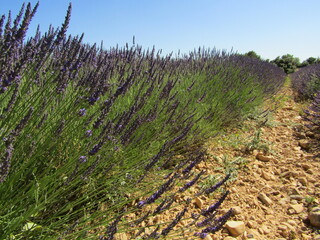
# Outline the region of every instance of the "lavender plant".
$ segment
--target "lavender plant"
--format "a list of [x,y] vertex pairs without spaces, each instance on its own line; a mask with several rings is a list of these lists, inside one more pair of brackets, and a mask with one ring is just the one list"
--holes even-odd
[[298,98],[303,99],[313,99],[316,95],[317,93],[320,89],[320,64],[315,64],[304,67],[292,74],[291,75],[292,85],[293,89],[297,92],[298,96]]
[[[239,121],[266,97],[275,92],[284,80],[284,73],[272,65],[229,53],[201,48],[185,55],[163,56],[153,48],[144,50],[138,45],[111,48],[106,51],[103,46],[82,44],[82,36],[65,36],[71,15],[71,4],[60,29],[51,26],[43,35],[38,29],[34,37],[25,40],[26,30],[39,4],[32,8],[29,3],[24,11],[24,5],[12,24],[10,13],[0,18],[0,137],[0,183],[0,237],[6,239],[78,239],[91,239],[100,236],[104,239],[112,239],[117,232],[128,232],[141,229],[135,236],[141,235],[148,226],[139,225],[141,217],[149,218],[168,210],[174,203],[174,196],[183,192],[200,180],[204,173],[195,171],[193,167],[203,159],[201,144],[224,127]],[[178,234],[174,227],[184,218],[191,218],[190,202],[187,202],[175,219],[165,226],[159,225],[146,237],[153,238]],[[221,227],[229,215],[221,219],[212,219],[215,229]],[[153,204],[159,206],[147,215],[142,210]],[[126,216],[135,213],[136,219],[126,220]],[[163,174],[173,173],[169,179],[162,179]],[[182,167],[182,177],[175,174]],[[185,156],[182,165],[178,155]],[[172,189],[180,184],[182,186],[172,193]],[[196,222],[189,229],[197,230]],[[187,180],[192,175],[196,176],[191,181]],[[224,185],[225,181],[210,191]],[[157,193],[152,189],[159,185]],[[150,178],[155,183],[150,186]]]

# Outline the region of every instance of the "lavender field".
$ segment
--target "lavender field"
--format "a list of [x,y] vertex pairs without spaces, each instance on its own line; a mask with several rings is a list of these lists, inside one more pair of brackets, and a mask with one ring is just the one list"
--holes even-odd
[[[204,172],[196,172],[193,167],[204,159],[203,143],[223,130],[244,120],[267,98],[276,93],[283,84],[286,76],[281,69],[268,62],[230,52],[200,48],[189,53],[175,56],[162,54],[160,50],[143,48],[134,42],[125,46],[106,49],[102,46],[81,43],[83,36],[71,36],[66,34],[71,15],[71,4],[68,10],[63,24],[58,28],[51,27],[44,33],[37,31],[32,38],[25,38],[31,20],[36,13],[37,7],[29,4],[23,7],[17,16],[3,15],[0,20],[0,204],[0,239],[113,239],[116,232],[129,233],[137,239],[154,239],[169,238],[180,234],[172,228],[185,216],[193,215],[194,221],[194,235],[201,238],[220,229],[231,214],[231,210],[219,217],[213,214],[227,196],[228,191],[224,189],[219,201],[210,208],[202,210],[200,215],[188,213],[190,199],[172,222],[154,225],[153,233],[145,234],[139,223],[149,217],[153,217],[172,206],[175,196],[185,191],[205,177]],[[203,189],[198,195],[210,194],[227,182],[230,173],[226,172],[226,177],[216,184]],[[141,211],[152,204],[158,206],[152,211]],[[127,216],[133,214],[135,218],[128,220]]]

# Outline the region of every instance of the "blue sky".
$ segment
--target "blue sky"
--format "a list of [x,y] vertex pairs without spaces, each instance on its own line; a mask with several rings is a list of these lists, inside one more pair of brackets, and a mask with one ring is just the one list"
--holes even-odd
[[[131,43],[134,35],[137,43],[145,48],[155,45],[156,49],[162,49],[164,53],[180,51],[186,53],[201,46],[220,49],[233,50],[240,53],[244,53],[253,50],[266,59],[271,59],[289,53],[303,60],[311,56],[320,57],[320,19],[319,15],[320,7],[320,0],[90,0],[73,0],[71,21],[68,33],[74,35],[85,33],[84,42],[93,43],[103,41],[106,48],[112,47],[116,45],[123,46],[126,42]],[[33,35],[38,24],[44,33],[50,24],[57,28],[62,24],[70,0],[42,0],[29,30],[29,36]],[[25,1],[17,0],[0,0],[0,14],[7,14],[11,9],[15,17],[21,5]],[[33,5],[38,1],[31,0]]]

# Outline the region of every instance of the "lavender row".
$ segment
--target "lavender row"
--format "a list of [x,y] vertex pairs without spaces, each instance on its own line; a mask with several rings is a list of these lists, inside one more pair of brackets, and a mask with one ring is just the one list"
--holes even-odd
[[[127,195],[149,196],[139,206],[153,203],[165,193],[165,189],[175,185],[177,175],[161,189],[153,193],[146,181],[151,176],[160,176],[163,171],[174,172],[186,165],[185,174],[198,176],[179,191],[184,191],[201,177],[200,173],[192,172],[193,167],[202,159],[202,155],[194,157],[194,152],[201,152],[201,144],[224,127],[239,121],[266,97],[274,93],[283,82],[284,76],[282,71],[270,64],[229,53],[201,48],[185,55],[171,56],[162,56],[160,51],[153,49],[143,50],[141,46],[135,44],[105,50],[102,46],[82,44],[82,36],[65,36],[71,16],[71,4],[68,9],[65,20],[60,28],[54,29],[51,25],[44,35],[38,30],[32,38],[24,40],[28,26],[37,9],[28,4],[12,22],[10,14],[0,18],[0,133],[1,137],[0,188],[1,215],[0,236],[29,237],[34,234],[40,236],[62,235],[66,238],[89,234],[88,222],[95,221],[91,228],[106,225],[113,233],[121,218],[130,211],[139,212],[140,207],[128,209],[128,204],[133,201]],[[177,220],[162,231],[155,231],[154,235],[168,234],[188,210],[177,215]],[[35,226],[33,231],[21,231],[30,222]],[[107,211],[97,211],[102,202],[108,206]],[[219,227],[228,216],[214,223]],[[154,179],[155,184],[163,182],[161,177]],[[169,208],[170,198],[163,205]],[[209,230],[198,234],[205,235]],[[176,156],[188,156],[181,159]]]
[[302,68],[296,72],[291,75],[293,89],[298,93],[298,97],[302,99],[313,99],[316,94],[320,89],[320,64],[314,64]]

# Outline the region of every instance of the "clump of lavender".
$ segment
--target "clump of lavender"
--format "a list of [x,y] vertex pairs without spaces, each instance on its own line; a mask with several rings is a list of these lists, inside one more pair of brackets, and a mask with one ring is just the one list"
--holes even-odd
[[292,74],[291,75],[292,85],[293,89],[297,92],[297,97],[300,99],[313,99],[316,95],[319,90],[320,92],[320,64],[314,64],[302,68],[298,71]]

